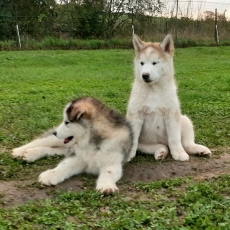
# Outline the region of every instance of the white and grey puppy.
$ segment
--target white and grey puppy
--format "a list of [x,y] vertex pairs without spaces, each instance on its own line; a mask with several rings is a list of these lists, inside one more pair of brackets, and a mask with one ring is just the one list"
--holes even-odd
[[133,144],[133,133],[130,125],[124,117],[115,111],[109,108],[94,98],[85,97],[74,100],[65,107],[64,111],[62,124],[54,130],[41,138],[35,140],[28,144],[13,150],[12,156],[17,157],[21,157],[25,160],[29,161],[33,161],[48,155],[50,156],[56,154],[60,155],[64,154],[68,156],[55,168],[45,171],[39,177],[39,181],[45,185],[55,185],[70,177],[84,172],[99,175],[97,182],[96,189],[102,193],[112,193],[118,190],[116,183],[122,176],[122,166],[130,156],[130,152]]
[[177,94],[177,88],[175,83],[174,74],[173,56],[174,54],[174,44],[172,40],[171,35],[167,35],[161,43],[144,42],[137,36],[133,34],[133,42],[136,54],[134,59],[135,77],[129,101],[126,118],[132,123],[134,134],[134,143],[129,160],[135,156],[137,149],[146,153],[154,154],[156,160],[163,159],[167,156],[169,147],[173,159],[181,161],[186,161],[190,158],[188,154],[194,154],[210,156],[211,152],[208,148],[202,145],[195,144],[194,139],[194,132],[192,123],[188,117],[181,114],[180,105]]

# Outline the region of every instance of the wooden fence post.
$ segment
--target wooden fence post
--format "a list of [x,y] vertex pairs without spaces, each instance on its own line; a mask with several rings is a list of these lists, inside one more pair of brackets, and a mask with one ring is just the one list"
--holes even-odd
[[215,39],[216,45],[219,45],[219,36],[218,31],[217,18],[217,7],[215,10]]
[[175,39],[177,42],[178,38],[178,0],[176,0],[176,24],[175,35]]

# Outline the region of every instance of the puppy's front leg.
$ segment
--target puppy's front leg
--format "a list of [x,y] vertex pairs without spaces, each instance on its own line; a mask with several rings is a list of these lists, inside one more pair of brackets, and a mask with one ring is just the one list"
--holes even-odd
[[71,157],[65,158],[56,168],[48,170],[40,174],[39,178],[39,182],[47,186],[54,185],[58,184],[66,179],[70,178],[71,176],[76,175],[81,173],[85,170],[86,164],[77,156],[73,156]]
[[122,168],[121,164],[114,164],[116,165],[111,165],[103,168],[100,170],[100,174],[98,178],[97,183],[96,190],[100,192],[101,193],[107,194],[111,194],[117,191],[118,191],[118,189],[116,185],[116,182],[121,178],[122,174]]
[[133,132],[133,146],[130,152],[130,154],[127,160],[128,162],[134,157],[135,157],[138,146],[138,142],[139,138],[143,123],[143,121],[138,118],[135,117],[128,114],[127,114],[126,118],[127,118],[130,123],[131,123]]
[[181,139],[181,131],[180,116],[180,112],[178,111],[172,111],[174,112],[170,112],[165,118],[165,120],[166,130],[168,138],[168,143],[172,156],[174,160],[185,161],[189,160],[189,156],[185,151],[182,146]]

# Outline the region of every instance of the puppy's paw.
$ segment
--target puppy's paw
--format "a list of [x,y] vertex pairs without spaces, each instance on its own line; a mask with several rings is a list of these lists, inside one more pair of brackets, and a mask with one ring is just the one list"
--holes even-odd
[[54,185],[56,185],[64,180],[64,179],[61,174],[61,173],[54,169],[49,169],[51,170],[48,170],[40,174],[39,178],[39,182],[42,184],[49,186]]
[[127,160],[127,162],[130,162],[132,159],[132,157],[128,157]]
[[196,147],[196,151],[197,155],[202,156],[212,157],[211,156],[212,154],[210,150],[206,147],[202,145],[197,145]]
[[181,161],[188,161],[189,159],[189,155],[182,149],[180,150],[178,150],[171,153],[174,160]]
[[163,146],[159,148],[155,151],[154,155],[156,160],[163,160],[167,157],[168,153],[168,148],[165,146]]
[[131,161],[131,159],[135,157],[136,153],[136,149],[135,151],[131,151],[128,157],[127,162]]
[[25,150],[20,148],[17,148],[13,149],[13,150],[11,154],[14,158],[23,157],[24,155]]
[[104,194],[112,194],[118,191],[119,190],[116,185],[109,182],[103,182],[105,183],[101,183],[97,185],[96,190],[101,193]]
[[33,149],[29,149],[25,151],[22,158],[24,158],[22,159],[28,162],[33,162],[37,160],[42,157],[43,157],[44,153],[41,150],[41,148],[31,148]]

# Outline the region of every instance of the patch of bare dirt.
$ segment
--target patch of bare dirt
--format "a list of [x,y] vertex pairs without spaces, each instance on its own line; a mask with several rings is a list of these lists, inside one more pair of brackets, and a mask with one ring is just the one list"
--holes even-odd
[[77,180],[69,179],[60,184],[56,186],[50,187],[45,187],[39,186],[37,182],[33,181],[15,181],[1,182],[0,185],[0,207],[7,207],[12,206],[16,204],[21,204],[30,201],[40,200],[44,200],[48,198],[51,198],[55,196],[54,190],[67,191],[79,191],[84,189],[82,180]]
[[200,179],[211,178],[218,175],[226,173],[230,173],[230,154],[225,153],[220,155],[215,156],[215,155],[210,158],[202,158],[194,157],[190,156],[190,161],[186,162],[172,161],[161,162],[157,164],[146,163],[135,165],[130,164],[125,167],[124,173],[122,179],[127,181],[134,182],[139,182],[144,181],[148,182],[157,180],[162,179],[166,179],[178,177],[194,176],[196,179]]
[[[129,182],[131,183],[143,181],[147,182],[178,177],[192,176],[198,180],[213,177],[222,174],[228,174],[230,171],[230,158],[229,149],[225,150],[225,154],[215,155],[209,158],[190,157],[190,162],[181,162],[169,160],[156,163],[151,162],[135,163],[129,163],[125,165],[122,178],[119,187],[122,187],[122,182]],[[0,207],[7,207],[35,200],[43,200],[47,198],[51,198],[55,196],[54,190],[67,191],[69,190],[76,191],[84,190],[84,180],[80,177],[74,177],[54,187],[49,188],[47,187],[42,188],[42,187],[38,185],[37,181],[18,181],[0,182]]]

